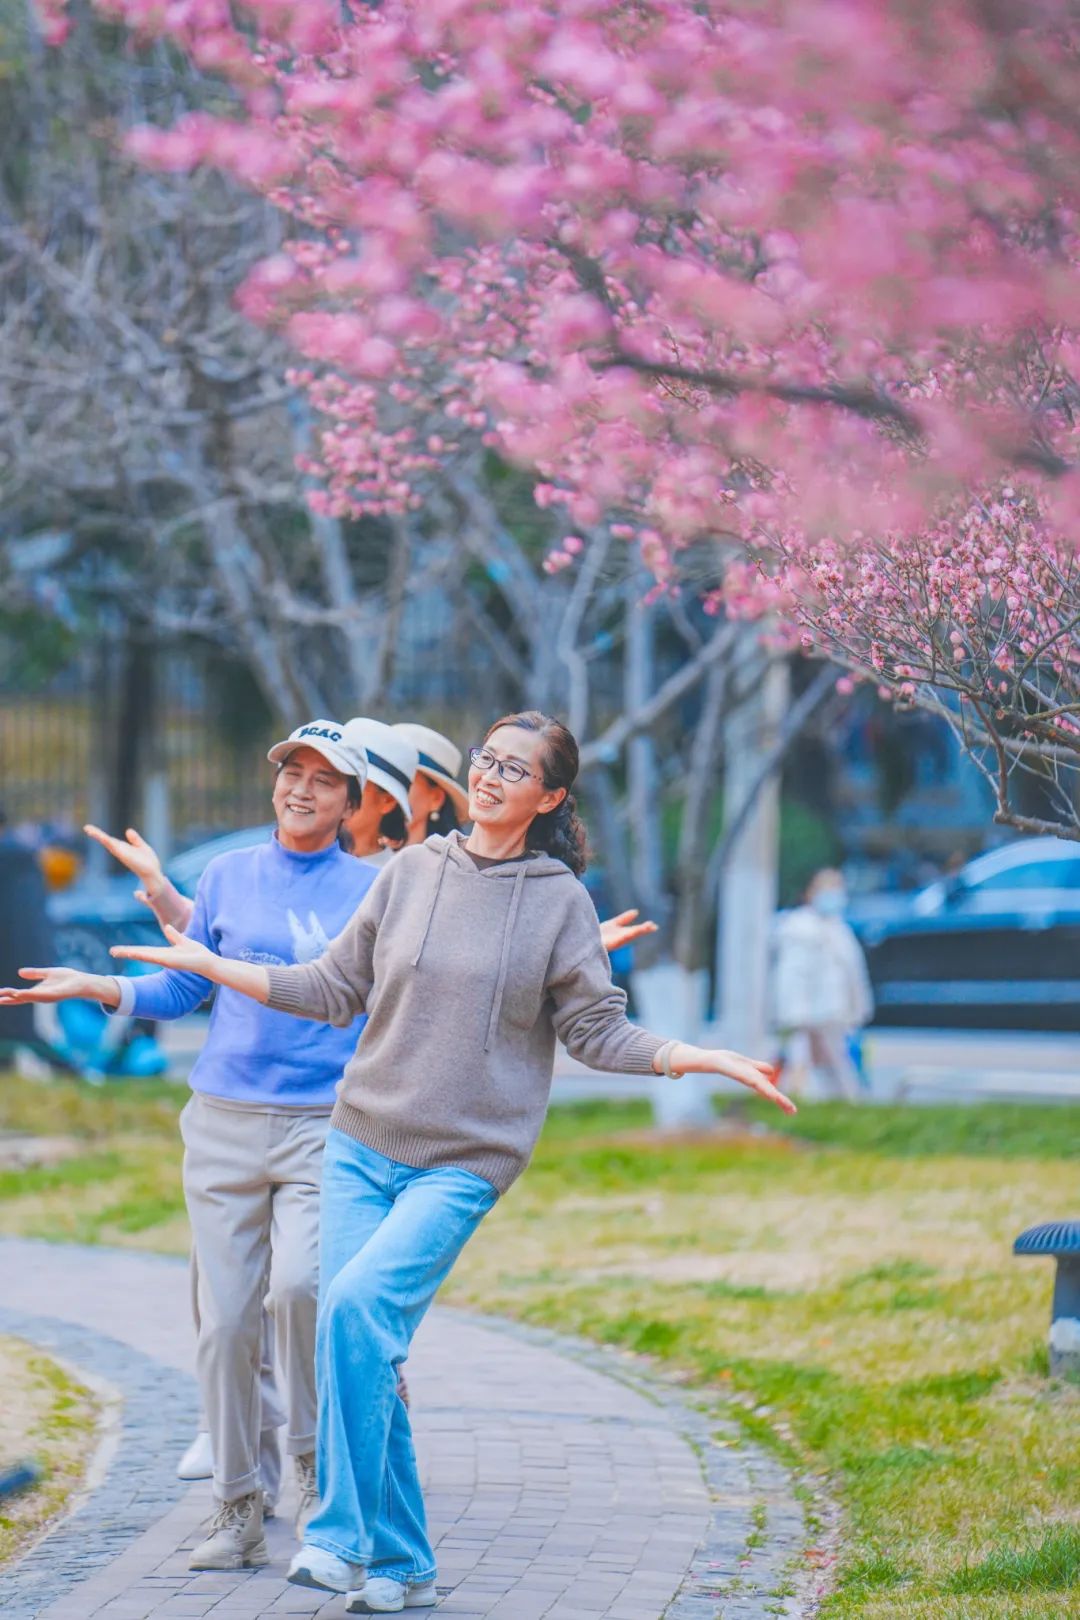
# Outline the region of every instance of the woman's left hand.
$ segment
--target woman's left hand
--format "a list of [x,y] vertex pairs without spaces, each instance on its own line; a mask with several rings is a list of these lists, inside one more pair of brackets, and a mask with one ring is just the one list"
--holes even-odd
[[744,1085],[788,1114],[795,1114],[798,1110],[793,1100],[779,1089],[775,1083],[777,1065],[770,1061],[753,1059],[736,1052],[723,1049],[704,1049],[678,1041],[670,1054],[670,1066],[676,1073],[713,1073],[724,1076]]
[[639,914],[638,909],[630,909],[600,923],[601,937],[605,950],[610,954],[619,949],[657,931],[657,924],[649,919],[639,923],[635,921]]

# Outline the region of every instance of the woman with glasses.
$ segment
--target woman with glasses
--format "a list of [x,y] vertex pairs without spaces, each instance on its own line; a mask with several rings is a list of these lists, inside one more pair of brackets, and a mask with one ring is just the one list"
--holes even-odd
[[278,1010],[344,1025],[366,1010],[369,1023],[339,1087],[325,1158],[320,1253],[318,1476],[320,1504],[288,1575],[295,1584],[349,1593],[348,1612],[379,1613],[435,1604],[435,1571],[407,1413],[396,1397],[396,1372],[425,1313],[468,1239],[528,1163],[546,1112],[556,1039],[593,1069],[644,1074],[692,1071],[734,1078],[789,1112],[795,1107],[771,1084],[769,1064],[656,1036],[628,1022],[623,994],[613,987],[595,913],[583,885],[585,837],[571,793],[578,766],[578,745],[560,722],[532,710],[497,721],[471,759],[468,802],[473,828],[407,847],[386,866],[351,921],[316,962],[287,968],[223,959],[170,930],[170,948],[118,947],[114,953],[198,973]]

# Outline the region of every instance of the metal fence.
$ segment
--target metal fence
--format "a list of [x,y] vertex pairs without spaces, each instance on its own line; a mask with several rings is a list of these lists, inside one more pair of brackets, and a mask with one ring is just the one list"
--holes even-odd
[[[66,671],[44,690],[29,691],[0,687],[0,803],[11,824],[33,823],[61,833],[74,834],[86,820],[107,820],[116,795],[110,791],[116,767],[114,697],[92,667],[81,665]],[[176,850],[218,833],[269,819],[270,770],[264,756],[269,739],[260,734],[237,741],[226,740],[214,729],[196,669],[171,665],[154,705],[153,761],[130,812],[142,818],[149,792],[165,810],[166,839]]]

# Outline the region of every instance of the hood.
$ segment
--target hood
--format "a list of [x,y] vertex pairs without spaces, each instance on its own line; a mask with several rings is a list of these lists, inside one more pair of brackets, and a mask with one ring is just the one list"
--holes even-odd
[[519,873],[526,879],[545,877],[560,877],[577,881],[565,863],[543,852],[536,852],[527,860],[519,861],[512,857],[504,864],[483,868],[476,867],[465,847],[466,837],[460,830],[455,829],[446,835],[432,835],[425,842],[425,846],[441,857],[448,859],[456,866],[478,877],[515,880]]

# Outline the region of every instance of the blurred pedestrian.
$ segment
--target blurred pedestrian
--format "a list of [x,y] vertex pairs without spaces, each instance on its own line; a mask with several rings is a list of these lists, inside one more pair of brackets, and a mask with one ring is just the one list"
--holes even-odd
[[844,915],[848,898],[843,876],[837,869],[825,868],[815,874],[806,888],[803,904],[778,916],[775,933],[773,1001],[775,1027],[782,1036],[784,1089],[798,1096],[804,1089],[812,1070],[825,1096],[840,1096],[855,1102],[860,1092],[860,1077],[851,1053],[852,1038],[873,1016],[873,997],[862,948]]

